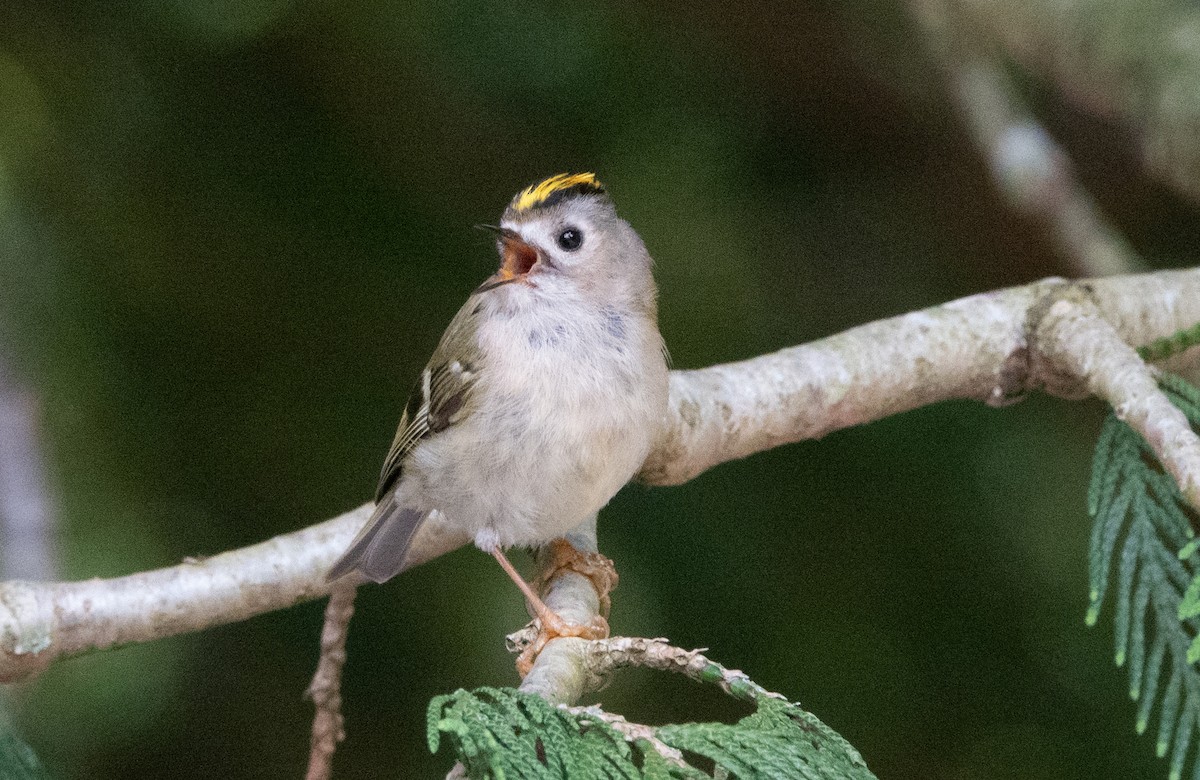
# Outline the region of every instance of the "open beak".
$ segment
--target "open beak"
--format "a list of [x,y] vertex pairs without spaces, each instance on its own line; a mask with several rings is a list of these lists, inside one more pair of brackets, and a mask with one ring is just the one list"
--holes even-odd
[[489,225],[478,225],[479,228],[496,234],[500,244],[502,258],[499,270],[476,289],[475,293],[485,292],[505,284],[523,279],[529,272],[538,260],[538,251],[522,239],[518,233],[510,229]]

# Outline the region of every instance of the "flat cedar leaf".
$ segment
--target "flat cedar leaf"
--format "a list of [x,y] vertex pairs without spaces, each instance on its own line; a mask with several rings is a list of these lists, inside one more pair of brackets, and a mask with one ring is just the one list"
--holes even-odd
[[640,771],[633,761],[633,750],[617,732],[601,721],[576,715],[551,705],[541,698],[514,690],[484,687],[471,691],[460,690],[434,699],[429,706],[429,744],[434,751],[442,743],[448,744],[470,778],[494,778],[507,780],[553,778],[641,778]]
[[663,756],[646,740],[639,740],[636,745],[642,757],[642,780],[708,780],[711,776],[691,766],[680,767],[670,762]]
[[[647,739],[632,744],[596,715],[572,712],[551,705],[539,697],[510,689],[480,688],[436,697],[429,706],[429,743],[432,751],[447,745],[471,778],[523,779],[564,778],[571,780],[697,780],[714,777],[693,765],[680,766],[658,754]],[[719,776],[747,779],[758,778],[809,780],[874,780],[858,752],[836,733],[795,704],[766,696],[757,696],[758,711],[731,725],[721,723],[668,725],[656,729],[656,736],[665,744],[715,761]]]
[[[1090,545],[1090,602],[1086,622],[1094,624],[1116,570],[1115,625],[1116,664],[1129,663],[1130,695],[1139,702],[1136,730],[1143,734],[1156,710],[1158,717],[1156,753],[1170,758],[1169,777],[1179,780],[1200,726],[1200,560],[1194,526],[1200,519],[1140,435],[1114,416],[1110,416],[1097,444],[1087,505],[1094,522]],[[1158,381],[1165,394],[1187,417],[1193,428],[1200,427],[1200,391],[1175,375],[1163,374]],[[1200,755],[1196,755],[1190,778],[1200,780]]]
[[799,780],[866,780],[874,778],[858,752],[834,731],[797,705],[778,699],[758,697],[758,711],[731,725],[720,723],[686,724],[663,726],[656,731],[660,740],[673,747],[711,759],[731,776],[743,780],[775,778],[795,778]]
[[1178,611],[1178,619],[1183,620],[1200,615],[1200,578],[1194,578],[1189,585],[1179,606]]
[[1196,323],[1189,328],[1179,331],[1174,334],[1138,348],[1139,355],[1144,359],[1150,361],[1158,361],[1177,354],[1200,343],[1200,323]]

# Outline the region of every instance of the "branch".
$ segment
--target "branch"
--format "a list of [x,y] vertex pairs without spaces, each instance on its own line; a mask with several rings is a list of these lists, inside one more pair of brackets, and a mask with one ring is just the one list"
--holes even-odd
[[[577,640],[569,645],[575,654],[575,661],[595,687],[588,690],[596,690],[603,686],[608,676],[619,669],[637,667],[682,674],[695,682],[713,684],[732,697],[747,701],[753,701],[763,697],[781,699],[785,698],[757,684],[741,671],[729,669],[705,657],[700,650],[688,650],[670,645],[665,639],[649,639],[625,637],[615,637],[591,641]],[[646,740],[670,763],[682,766],[684,762],[681,752],[661,742],[652,727],[630,722],[620,715],[605,712],[597,706],[584,707],[568,707],[570,711],[599,719],[609,724],[629,741]]]
[[[947,399],[973,398],[998,407],[1039,388],[1073,399],[1094,391],[1119,400],[1123,377],[1094,377],[1096,367],[1070,344],[1070,329],[1041,325],[1057,301],[1087,302],[1124,344],[1143,344],[1172,334],[1200,321],[1200,269],[1070,283],[1055,279],[975,296],[856,328],[828,338],[745,361],[698,370],[672,372],[669,417],[640,477],[649,484],[679,484],[722,462]],[[124,643],[147,641],[243,619],[328,594],[325,572],[370,515],[370,504],[328,521],[246,548],[160,570],[112,579],[65,583],[0,582],[0,681],[10,681],[36,673],[58,658]],[[432,533],[420,541],[424,560],[463,544],[466,540]],[[562,589],[564,602],[579,604],[583,594],[568,598],[572,574],[563,574],[548,586]],[[541,654],[549,666],[561,639]],[[575,619],[569,603],[552,604]]]
[[1073,376],[1086,378],[1088,392],[1109,402],[1118,417],[1141,435],[1179,486],[1182,494],[1193,507],[1200,509],[1200,439],[1181,410],[1174,406],[1158,386],[1153,371],[1101,316],[1093,303],[1086,299],[1074,300],[1062,299],[1051,306],[1040,328],[1040,338],[1046,343],[1040,351],[1043,357]]
[[[654,485],[680,484],[719,464],[784,444],[823,436],[828,433],[948,399],[974,399],[996,406],[1006,405],[1047,384],[1031,368],[1029,341],[1037,322],[1029,318],[1074,289],[1083,289],[1127,344],[1142,344],[1183,329],[1200,320],[1200,269],[1070,282],[1054,279],[964,298],[939,306],[862,326],[828,338],[745,361],[671,374],[670,419],[665,433],[643,467],[641,480]],[[1049,391],[1062,395],[1064,389],[1056,386]],[[1067,392],[1065,397],[1078,398],[1078,392]]]
[[1012,59],[1041,81],[1054,81],[1062,96],[1100,117],[1115,119],[1135,132],[1142,157],[1151,172],[1195,203],[1200,200],[1200,104],[1194,98],[1196,82],[1200,77],[1200,50],[1194,43],[1200,12],[1194,3],[1178,0],[1131,4],[1114,0],[1031,0],[1015,3],[999,3],[988,0],[955,0],[955,6]]
[[369,517],[373,506],[366,504],[331,520],[254,545],[203,559],[190,559],[177,566],[111,579],[55,583],[16,581],[0,583],[0,683],[32,675],[59,657],[202,630],[314,599],[329,593],[330,585],[323,580],[326,571]]
[[[670,645],[668,640],[631,637],[612,637],[598,640],[560,639],[547,646],[543,656],[556,648],[561,661],[571,667],[579,686],[569,690],[567,686],[547,686],[552,674],[534,680],[532,671],[519,688],[524,692],[538,694],[552,703],[569,704],[583,695],[603,688],[612,673],[625,668],[641,668],[678,673],[698,682],[714,684],[728,695],[745,700],[752,700],[762,696],[783,699],[781,695],[764,689],[739,670],[730,670],[704,656],[700,650],[687,650]],[[509,637],[510,650],[518,651],[534,634],[527,627]]]
[[1079,276],[1103,276],[1144,271],[1147,266],[1117,230],[1106,221],[1094,200],[1076,176],[1069,157],[1018,96],[1018,89],[1011,74],[1004,69],[1001,56],[953,0],[912,0],[911,6],[925,30],[929,45],[942,63],[949,89],[981,150],[987,157],[992,175],[1001,193],[1014,208],[1042,222],[1059,251]]
[[[605,711],[598,706],[570,707],[570,703],[586,693],[603,688],[611,674],[621,669],[637,667],[682,674],[695,682],[713,684],[734,698],[751,701],[764,697],[783,699],[781,695],[767,690],[738,670],[731,670],[705,657],[702,650],[686,650],[669,644],[667,640],[626,637],[613,637],[599,640],[563,639],[550,643],[539,657],[534,669],[521,686],[520,691],[536,694],[571,711],[604,721],[630,742],[645,740],[671,764],[685,766],[682,753],[657,739],[655,728],[625,720],[623,716]],[[510,650],[517,654],[534,639],[538,630],[531,624],[508,638]],[[457,763],[447,775],[447,780],[465,776],[465,769]],[[559,672],[565,673],[559,679],[554,676]]]

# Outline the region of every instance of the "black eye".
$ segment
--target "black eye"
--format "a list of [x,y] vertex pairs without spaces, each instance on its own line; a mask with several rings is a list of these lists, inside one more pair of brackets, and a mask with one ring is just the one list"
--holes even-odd
[[557,243],[559,247],[566,251],[573,251],[579,248],[583,241],[583,232],[576,228],[567,228],[560,233],[557,239]]

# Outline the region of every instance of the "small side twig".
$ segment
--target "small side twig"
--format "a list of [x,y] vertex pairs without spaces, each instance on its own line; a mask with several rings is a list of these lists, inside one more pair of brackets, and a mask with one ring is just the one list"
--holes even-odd
[[[766,690],[740,671],[729,669],[707,658],[701,650],[688,650],[672,645],[663,638],[612,637],[598,640],[560,639],[547,645],[534,668],[521,687],[522,691],[543,696],[574,713],[587,715],[604,721],[631,742],[645,740],[669,762],[682,766],[684,762],[680,752],[658,740],[652,727],[627,721],[622,716],[606,712],[596,706],[572,707],[568,704],[586,693],[602,688],[611,674],[620,669],[636,667],[681,674],[697,682],[715,685],[728,695],[741,700],[753,701],[763,697],[783,699],[782,695]],[[518,653],[537,633],[530,626],[507,637],[510,649]]]
[[743,671],[727,668],[703,655],[703,649],[689,650],[674,646],[662,638],[651,639],[628,637],[614,637],[587,643],[585,663],[591,673],[601,680],[619,669],[636,667],[681,674],[696,682],[715,685],[729,696],[746,701],[755,701],[761,698],[785,699],[782,695],[768,690],[753,681]]
[[320,644],[320,656],[317,669],[305,695],[314,702],[315,709],[311,740],[310,754],[306,780],[329,780],[332,776],[332,760],[337,744],[345,738],[340,692],[341,674],[346,658],[345,646],[357,588],[354,583],[340,583],[332,589],[325,612]]
[[645,741],[666,760],[672,764],[682,767],[687,766],[680,751],[667,745],[657,738],[655,728],[646,725],[630,722],[620,715],[604,711],[597,705],[582,707],[565,707],[568,711],[575,715],[588,717],[605,723],[624,737],[627,742],[633,743]]
[[[672,645],[664,638],[611,637],[597,640],[560,639],[548,645],[542,656],[554,650],[556,658],[546,664],[540,655],[534,671],[541,665],[542,675],[531,682],[532,672],[521,686],[522,691],[539,694],[556,703],[569,704],[585,693],[601,689],[610,675],[617,670],[636,667],[681,674],[697,682],[715,685],[728,695],[742,700],[753,701],[761,697],[784,698],[760,686],[739,670],[729,669],[707,658],[701,650],[688,650]],[[519,651],[531,636],[528,627],[508,636],[510,650]]]
[[1108,402],[1118,417],[1141,435],[1179,486],[1182,493],[1192,506],[1200,510],[1200,440],[1183,413],[1173,405],[1157,384],[1154,369],[1143,361],[1135,349],[1125,342],[1092,301],[1081,296],[1059,299],[1050,306],[1037,328],[1039,349],[1034,353],[1053,364],[1053,369],[1043,372],[1047,377],[1056,374],[1082,382],[1088,392]]

